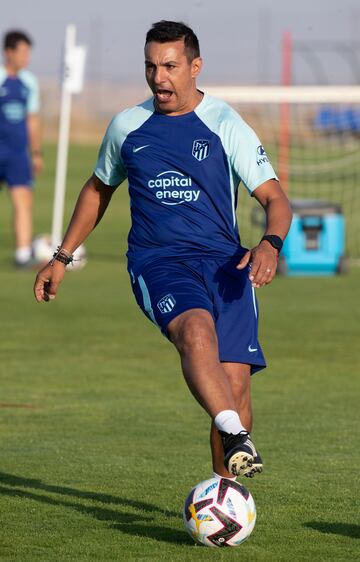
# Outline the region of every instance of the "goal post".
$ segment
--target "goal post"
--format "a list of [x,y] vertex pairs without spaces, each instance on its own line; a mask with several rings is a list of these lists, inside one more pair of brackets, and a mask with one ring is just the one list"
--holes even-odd
[[[353,260],[360,260],[360,86],[231,86],[227,87],[203,87],[208,94],[222,99],[234,107],[259,136],[279,177],[287,179],[287,187],[290,200],[307,199],[325,201],[340,204],[346,223],[346,255]],[[245,190],[239,189],[238,213],[239,225],[243,244],[250,246],[256,244],[261,231],[259,225],[259,212],[253,199],[246,196]],[[283,134],[284,126],[282,108],[284,102],[287,106],[287,135]],[[282,154],[288,154],[287,159],[282,158]]]

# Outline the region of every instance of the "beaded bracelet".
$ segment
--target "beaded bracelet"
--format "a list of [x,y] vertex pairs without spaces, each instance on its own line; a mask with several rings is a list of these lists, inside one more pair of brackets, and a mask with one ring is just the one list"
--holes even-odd
[[55,252],[54,252],[52,260],[50,261],[50,265],[54,264],[55,260],[60,262],[64,264],[64,265],[68,265],[74,261],[73,255],[68,253],[68,252],[59,246],[58,246]]

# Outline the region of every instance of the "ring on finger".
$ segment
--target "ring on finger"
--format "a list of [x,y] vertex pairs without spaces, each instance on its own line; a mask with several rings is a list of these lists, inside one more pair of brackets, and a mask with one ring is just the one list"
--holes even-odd
[[269,269],[268,267],[266,270],[266,273],[270,273],[271,271],[270,267]]

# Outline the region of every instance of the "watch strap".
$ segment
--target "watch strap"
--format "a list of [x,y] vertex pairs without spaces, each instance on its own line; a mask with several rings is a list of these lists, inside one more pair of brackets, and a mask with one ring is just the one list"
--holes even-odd
[[273,247],[280,253],[281,250],[283,246],[283,242],[281,238],[279,236],[275,235],[267,234],[269,235],[264,235],[261,240],[261,241],[265,241],[264,240],[270,243],[272,247]]

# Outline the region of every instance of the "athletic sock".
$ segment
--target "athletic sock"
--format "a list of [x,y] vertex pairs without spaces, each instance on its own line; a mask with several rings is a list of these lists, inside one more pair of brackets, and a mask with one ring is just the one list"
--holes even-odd
[[235,435],[242,431],[247,431],[241,423],[240,418],[237,412],[233,410],[223,410],[217,414],[214,420],[215,425],[218,430]]
[[222,479],[220,478],[225,478],[229,480],[236,481],[237,477],[236,476],[232,477],[225,477],[218,474],[214,471],[213,474],[213,478]]
[[23,247],[17,248],[15,254],[15,258],[16,262],[21,264],[25,263],[30,260],[32,251],[31,250],[31,246],[25,246]]

